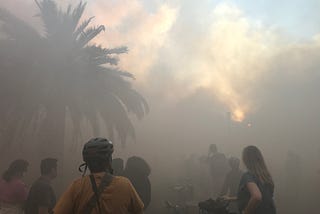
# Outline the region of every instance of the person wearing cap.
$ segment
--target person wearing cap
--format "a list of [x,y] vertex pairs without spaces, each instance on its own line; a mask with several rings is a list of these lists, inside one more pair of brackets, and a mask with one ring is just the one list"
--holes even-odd
[[[58,201],[54,209],[54,214],[128,214],[126,213],[138,214],[143,213],[144,204],[131,183],[128,179],[120,176],[112,176],[112,162],[113,144],[108,140],[104,138],[93,138],[85,144],[82,153],[85,164],[81,164],[84,168],[82,177],[75,180],[63,194]],[[89,168],[91,175],[85,175],[87,167]]]

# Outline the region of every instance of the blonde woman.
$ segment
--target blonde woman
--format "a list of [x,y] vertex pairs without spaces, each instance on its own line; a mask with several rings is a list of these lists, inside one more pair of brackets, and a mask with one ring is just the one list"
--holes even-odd
[[247,146],[243,151],[243,161],[247,169],[247,172],[243,174],[240,182],[238,194],[238,205],[240,213],[245,214],[276,214],[276,210],[273,198],[274,188],[274,183],[272,178],[268,170],[261,152],[256,146]]

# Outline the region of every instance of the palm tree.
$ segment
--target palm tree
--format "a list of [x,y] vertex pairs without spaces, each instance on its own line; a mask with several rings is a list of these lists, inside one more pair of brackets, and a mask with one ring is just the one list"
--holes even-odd
[[117,69],[118,55],[128,52],[127,47],[121,47],[109,49],[90,43],[96,36],[106,29],[103,25],[89,27],[92,17],[79,23],[87,4],[81,2],[73,9],[70,4],[66,11],[59,9],[53,0],[35,1],[41,11],[38,15],[42,20],[44,27],[44,33],[39,33],[33,28],[4,9],[0,9],[1,36],[0,43],[0,136],[2,148],[13,142],[23,142],[26,134],[36,135],[42,146],[41,150],[62,157],[67,115],[71,118],[73,130],[72,135],[75,139],[81,138],[80,124],[84,120],[88,121],[92,128],[94,136],[100,133],[100,121],[103,120],[111,137],[116,134],[124,145],[128,136],[134,137],[134,128],[129,117],[131,113],[140,119],[148,112],[148,105],[144,99],[132,86],[130,80],[134,78],[132,74]]

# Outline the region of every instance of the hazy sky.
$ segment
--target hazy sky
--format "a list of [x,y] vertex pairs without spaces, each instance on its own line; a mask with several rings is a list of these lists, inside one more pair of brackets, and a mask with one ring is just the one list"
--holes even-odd
[[283,0],[279,1],[273,0],[259,0],[255,1],[245,0],[236,0],[230,1],[236,4],[246,12],[250,17],[261,20],[269,24],[277,26],[294,35],[300,37],[309,37],[320,32],[320,19],[318,13],[320,6],[320,1],[316,0],[308,0],[304,1],[298,0]]
[[[129,49],[129,53],[121,57],[121,68],[130,71],[137,77],[136,86],[150,99],[163,99],[172,104],[189,96],[201,87],[207,90],[225,107],[222,112],[232,111],[232,118],[236,121],[242,121],[247,114],[256,112],[260,108],[256,98],[264,88],[262,83],[272,77],[285,76],[283,85],[287,85],[288,81],[300,80],[302,75],[304,79],[312,78],[312,74],[308,70],[309,63],[318,66],[317,59],[308,57],[311,51],[320,47],[320,17],[318,13],[320,9],[320,0],[283,0],[279,1],[265,0],[230,0],[226,1],[218,0],[112,0],[89,0],[85,17],[95,16],[94,24],[103,24],[107,26],[106,33],[100,36],[95,42],[108,46],[126,45]],[[32,24],[39,26],[39,22],[33,16],[37,10],[33,0],[2,0],[0,5],[8,9]],[[68,2],[75,3],[79,0],[57,0],[64,7]],[[292,61],[299,63],[297,67],[290,67]],[[279,60],[284,54],[288,57],[284,60]],[[279,76],[273,76],[274,71],[278,72]],[[289,66],[290,70],[282,69]]]

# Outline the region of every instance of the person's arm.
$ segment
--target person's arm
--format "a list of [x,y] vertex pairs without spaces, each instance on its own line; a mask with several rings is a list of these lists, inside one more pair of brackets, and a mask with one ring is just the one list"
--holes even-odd
[[38,214],[48,214],[49,212],[49,211],[48,207],[42,207],[42,206],[38,208]]
[[141,199],[133,186],[129,180],[128,181],[128,185],[130,197],[130,206],[128,210],[130,214],[141,214],[143,213],[144,205]]
[[262,196],[261,192],[256,184],[257,183],[252,182],[248,182],[246,185],[247,188],[250,193],[250,199],[248,203],[246,208],[244,209],[243,214],[250,214],[254,213],[255,210],[258,205],[261,201],[262,200]]

